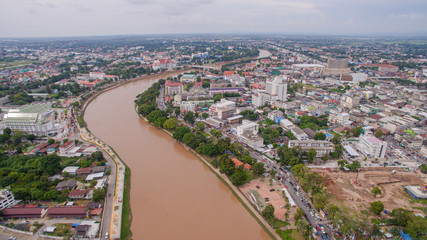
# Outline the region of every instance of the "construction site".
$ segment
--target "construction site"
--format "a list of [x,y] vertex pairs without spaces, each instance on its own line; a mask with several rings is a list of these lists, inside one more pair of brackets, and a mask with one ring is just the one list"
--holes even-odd
[[[397,208],[403,208],[412,210],[416,213],[424,214],[418,207],[425,207],[424,205],[413,200],[413,197],[405,191],[404,186],[409,185],[425,185],[427,182],[426,175],[418,171],[412,172],[405,169],[397,168],[388,168],[379,167],[375,168],[365,168],[361,169],[357,172],[348,172],[337,169],[325,168],[317,168],[311,170],[320,173],[324,178],[324,183],[328,190],[334,197],[330,198],[331,202],[339,206],[348,208],[359,212],[368,209],[370,202],[378,201],[382,201],[386,210],[390,211]],[[380,187],[382,193],[374,197],[371,191],[374,186]]]

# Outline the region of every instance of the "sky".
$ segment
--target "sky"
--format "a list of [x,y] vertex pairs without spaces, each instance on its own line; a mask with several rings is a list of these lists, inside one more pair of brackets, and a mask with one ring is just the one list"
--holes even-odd
[[293,1],[283,0],[0,0],[0,37],[41,37],[64,36],[89,36],[143,34],[220,33],[273,33],[296,34],[347,35],[372,35],[393,34],[401,35],[417,33],[427,34],[427,0],[297,0]]

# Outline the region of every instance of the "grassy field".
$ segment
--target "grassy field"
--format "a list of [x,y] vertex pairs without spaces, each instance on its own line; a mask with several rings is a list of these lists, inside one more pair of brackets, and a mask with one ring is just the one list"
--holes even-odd
[[0,61],[0,69],[10,68],[26,66],[26,65],[30,65],[37,62],[33,61],[20,61],[8,62]]
[[121,239],[131,239],[132,233],[130,229],[132,218],[130,204],[130,170],[127,166],[126,168],[125,181],[125,186],[123,198],[122,218],[121,231]]
[[256,199],[258,208],[262,211],[263,211],[266,205],[265,204],[264,200],[259,193],[255,190],[251,190],[253,189],[249,190],[253,195]]

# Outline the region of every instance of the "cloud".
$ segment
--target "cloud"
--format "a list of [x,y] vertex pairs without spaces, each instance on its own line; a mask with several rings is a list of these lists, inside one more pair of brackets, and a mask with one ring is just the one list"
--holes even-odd
[[419,20],[424,18],[424,16],[416,13],[410,13],[408,14],[397,14],[399,15],[393,14],[389,15],[389,17],[394,18],[406,19],[413,20]]

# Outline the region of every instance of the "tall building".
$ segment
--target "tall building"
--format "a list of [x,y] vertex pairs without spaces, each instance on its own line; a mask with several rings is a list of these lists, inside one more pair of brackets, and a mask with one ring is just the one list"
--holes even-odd
[[287,85],[286,78],[285,78],[282,76],[277,76],[273,79],[268,79],[266,82],[266,92],[271,95],[272,95],[274,100],[286,101],[287,99]]
[[350,69],[347,67],[348,63],[348,60],[346,59],[334,59],[330,58],[329,60],[328,58],[328,64],[327,68],[323,70],[323,75],[335,75],[348,74],[350,73]]

